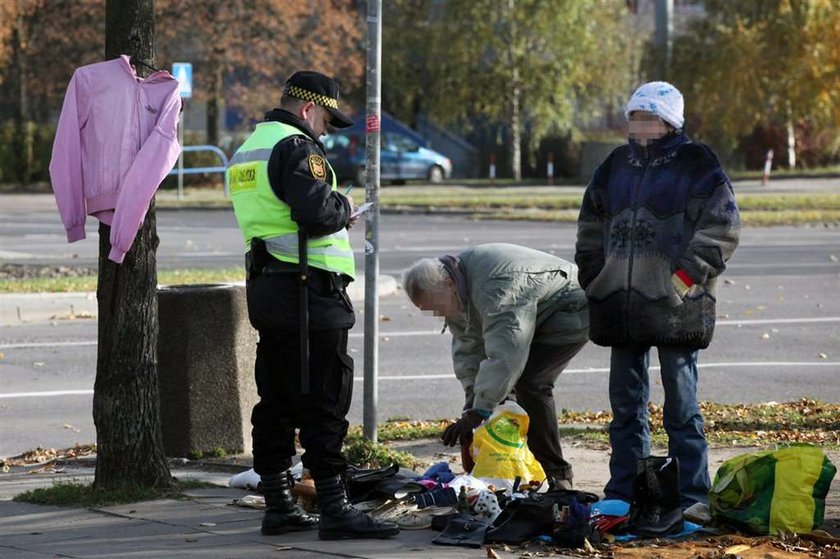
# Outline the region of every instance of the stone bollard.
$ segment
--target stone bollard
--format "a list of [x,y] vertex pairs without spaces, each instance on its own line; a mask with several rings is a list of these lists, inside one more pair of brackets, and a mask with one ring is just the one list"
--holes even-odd
[[164,450],[168,457],[195,457],[210,454],[251,452],[250,413],[258,399],[254,376],[257,334],[248,321],[245,286],[222,285],[186,285],[161,287],[158,292],[159,313],[158,371],[160,394],[160,408]]

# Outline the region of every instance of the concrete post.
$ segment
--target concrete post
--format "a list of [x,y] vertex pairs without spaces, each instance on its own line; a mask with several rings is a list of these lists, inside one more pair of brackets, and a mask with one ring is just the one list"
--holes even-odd
[[251,452],[250,419],[251,410],[258,400],[254,377],[257,334],[248,321],[247,306],[244,286],[226,285],[186,285],[162,287],[158,292],[160,324],[158,356],[161,419],[165,452],[167,456],[189,456],[205,454],[221,449],[228,453]]

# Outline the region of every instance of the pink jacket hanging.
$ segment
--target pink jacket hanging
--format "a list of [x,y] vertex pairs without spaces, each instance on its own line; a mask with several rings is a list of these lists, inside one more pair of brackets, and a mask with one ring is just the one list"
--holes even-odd
[[69,242],[85,239],[85,215],[91,215],[111,226],[109,259],[121,264],[145,217],[151,199],[162,180],[176,163],[181,149],[177,139],[177,127],[181,105],[177,82],[168,71],[157,71],[145,79],[137,77],[127,55],[119,58],[78,68],[73,75],[66,93],[57,129],[49,170],[56,201]]

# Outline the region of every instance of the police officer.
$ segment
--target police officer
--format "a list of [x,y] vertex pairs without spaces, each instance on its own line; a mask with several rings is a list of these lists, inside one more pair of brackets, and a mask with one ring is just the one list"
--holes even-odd
[[[349,506],[342,478],[348,464],[341,448],[349,426],[346,417],[352,397],[353,363],[347,352],[348,332],[356,318],[345,288],[356,273],[347,229],[352,223],[353,199],[336,191],[336,177],[326,159],[320,138],[329,127],[346,128],[353,122],[338,109],[339,89],[336,81],[315,71],[297,71],[287,80],[279,108],[270,111],[232,158],[227,172],[235,214],[245,240],[247,276],[247,299],[250,322],[259,332],[255,372],[260,400],[252,412],[254,470],[260,475],[267,507],[260,531],[272,535],[317,528],[321,539],[388,537],[400,532],[396,524],[379,521]],[[295,429],[305,452],[301,461],[314,477],[321,515],[319,519],[302,511],[293,501],[287,473],[295,453]],[[308,366],[300,367],[307,357],[300,347],[309,345]]]

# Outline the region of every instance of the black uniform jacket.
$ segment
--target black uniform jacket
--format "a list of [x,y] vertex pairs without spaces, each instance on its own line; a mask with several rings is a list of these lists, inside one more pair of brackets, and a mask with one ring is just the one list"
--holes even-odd
[[[291,112],[281,109],[274,109],[266,114],[265,120],[283,122],[302,130],[301,134],[284,139],[273,148],[268,164],[270,186],[278,198],[290,206],[292,218],[309,237],[323,236],[339,231],[347,226],[352,209],[347,198],[337,191],[332,191],[332,173],[328,166],[312,168],[310,155],[326,159],[322,143],[308,125]],[[247,286],[249,315],[252,325],[259,330],[299,330],[299,268],[297,264],[281,262],[271,257],[252,254],[250,259],[254,267],[250,270]],[[316,331],[351,328],[355,321],[352,304],[344,289],[351,278],[311,267],[308,276],[309,296],[309,330]]]
[[268,173],[271,186],[277,196],[291,207],[293,219],[304,232],[311,237],[328,235],[346,227],[352,210],[347,198],[338,192],[332,192],[332,171],[324,165],[325,175],[322,180],[314,176],[310,163],[310,156],[314,155],[326,159],[323,145],[306,123],[292,113],[282,109],[276,109],[266,113],[265,121],[279,121],[293,126],[303,131],[300,135],[295,135],[280,142],[274,147],[268,163]]

